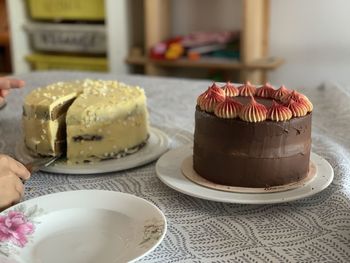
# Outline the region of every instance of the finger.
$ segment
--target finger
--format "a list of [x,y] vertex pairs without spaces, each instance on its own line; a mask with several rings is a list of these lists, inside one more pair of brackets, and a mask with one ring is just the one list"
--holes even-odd
[[9,160],[9,165],[12,172],[13,172],[19,177],[25,180],[28,180],[30,177],[30,173],[25,167],[23,164],[8,156]]
[[6,201],[2,203],[0,203],[0,211],[3,210],[4,210],[10,207],[14,204],[12,201],[13,200],[9,201]]
[[14,173],[10,172],[4,176],[0,183],[0,210],[5,209],[16,203],[17,203],[21,200],[24,189],[23,190],[20,184],[21,182],[19,178]]
[[9,79],[10,85],[11,88],[13,89],[17,88],[21,88],[25,86],[25,82],[23,80],[13,79]]
[[18,193],[20,193],[20,194],[21,199],[24,195],[24,186],[20,179],[18,178],[16,179],[18,179],[16,183],[15,188]]
[[13,184],[12,189],[13,189],[12,193],[13,192],[12,204],[18,203],[21,199],[24,193],[24,187],[20,179],[20,178],[15,175],[13,175],[13,179],[14,178],[12,182]]
[[16,189],[13,200],[12,201],[12,205],[20,202],[20,201],[22,197],[22,193],[18,191],[16,190],[18,189]]
[[11,85],[9,79],[5,78],[0,78],[0,89],[10,89],[11,87]]
[[0,96],[2,97],[6,97],[10,92],[10,90],[6,89],[0,89]]
[[18,88],[24,87],[25,83],[24,81],[16,79],[4,78],[0,78],[0,89],[4,89],[6,90]]

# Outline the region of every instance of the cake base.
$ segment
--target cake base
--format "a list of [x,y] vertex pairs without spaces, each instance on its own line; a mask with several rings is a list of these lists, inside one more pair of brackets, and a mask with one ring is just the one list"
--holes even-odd
[[[81,175],[100,174],[120,171],[133,168],[147,164],[158,159],[164,152],[168,150],[169,144],[170,142],[167,134],[163,132],[163,131],[151,126],[149,134],[149,138],[146,144],[142,148],[135,152],[118,159],[116,158],[91,163],[69,164],[64,156],[58,160],[52,165],[42,168],[41,171],[56,174],[62,174]],[[23,141],[19,140],[14,150],[16,158],[23,163],[26,163],[34,159],[29,153]]]
[[316,167],[314,163],[310,161],[310,167],[307,176],[300,180],[296,182],[290,183],[283,185],[261,188],[230,186],[218,184],[209,181],[198,174],[193,168],[193,156],[189,156],[183,160],[181,167],[182,174],[188,179],[197,184],[205,187],[217,190],[229,192],[244,193],[266,193],[281,192],[290,190],[298,188],[313,180],[316,175],[317,171]]
[[[146,140],[143,142],[133,147],[113,154],[107,157],[101,158],[94,156],[90,156],[88,160],[84,160],[83,163],[91,163],[95,162],[108,160],[115,159],[119,159],[129,155],[131,155],[137,152],[143,148],[147,143],[149,138],[149,135],[148,135]],[[74,164],[74,162],[70,162],[68,158],[67,162],[71,164]]]
[[[133,147],[116,153],[108,157],[103,158],[99,158],[94,156],[91,156],[90,160],[86,160],[82,163],[86,164],[109,160],[114,159],[119,159],[135,153],[142,149],[148,142],[150,135],[148,135],[146,140],[143,142]],[[24,144],[25,150],[28,155],[32,158],[34,159],[39,158],[46,158],[51,157],[53,156],[46,155],[42,155],[35,152]],[[70,165],[74,165],[77,163],[71,162],[67,159],[67,158],[65,154],[63,154],[59,157],[61,162],[65,162]]]

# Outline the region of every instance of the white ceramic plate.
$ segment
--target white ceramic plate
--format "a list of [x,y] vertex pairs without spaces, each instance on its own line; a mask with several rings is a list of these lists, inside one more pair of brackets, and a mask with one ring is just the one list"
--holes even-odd
[[[168,149],[169,141],[167,135],[157,128],[151,127],[150,130],[150,137],[146,145],[137,152],[118,159],[112,159],[94,163],[74,164],[67,164],[66,160],[58,160],[53,165],[40,169],[43,171],[54,173],[69,174],[92,174],[119,171],[136,167],[146,164],[155,160],[164,153]],[[17,159],[24,163],[28,162],[33,159],[22,140],[16,145],[15,154]]]
[[[97,262],[101,263],[132,262],[143,257],[152,251],[160,244],[166,233],[166,220],[164,215],[156,206],[145,200],[132,195],[118,192],[97,190],[81,190],[77,191],[62,192],[39,197],[23,202],[0,213],[0,225],[3,229],[0,244],[0,262],[39,263],[43,262],[58,263],[76,263]],[[4,236],[4,229],[12,231],[10,235]]]
[[268,193],[236,193],[217,190],[208,188],[197,184],[189,180],[182,174],[181,169],[182,161],[193,154],[192,145],[187,145],[170,151],[164,154],[156,163],[156,171],[157,175],[161,181],[170,187],[178,191],[191,196],[214,201],[233,203],[252,204],[267,204],[287,202],[307,197],[317,193],[323,190],[332,182],[334,174],[331,166],[327,161],[315,153],[311,153],[311,159],[316,166],[317,172],[313,180],[298,188],[282,192]]

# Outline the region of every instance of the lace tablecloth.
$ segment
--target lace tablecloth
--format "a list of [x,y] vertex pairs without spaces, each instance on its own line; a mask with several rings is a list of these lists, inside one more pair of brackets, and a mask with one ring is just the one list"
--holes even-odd
[[[99,189],[112,190],[130,193],[151,201],[163,211],[168,221],[168,228],[164,241],[151,253],[139,262],[349,262],[350,254],[350,93],[335,85],[324,85],[320,87],[300,90],[309,96],[314,105],[312,138],[313,140],[312,151],[324,157],[334,168],[335,176],[331,185],[322,192],[307,198],[287,203],[268,205],[251,205],[231,204],[202,200],[182,194],[164,185],[157,177],[155,171],[155,162],[138,168],[120,172],[92,175],[64,175],[40,172],[33,175],[26,185],[25,199],[29,199],[50,193],[82,189]],[[196,98],[211,82],[126,75],[121,76],[104,74],[61,72],[42,72],[17,76],[26,81],[26,88],[12,92],[8,99],[8,105],[0,111],[0,152],[14,155],[15,144],[21,139],[21,117],[23,97],[34,88],[58,81],[87,78],[114,79],[145,88],[147,97],[151,123],[169,134],[172,148],[188,143],[191,139],[194,127],[194,113]]]

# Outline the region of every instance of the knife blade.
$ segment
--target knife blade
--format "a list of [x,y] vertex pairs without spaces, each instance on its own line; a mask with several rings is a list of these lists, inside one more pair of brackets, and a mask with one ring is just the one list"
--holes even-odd
[[46,167],[47,167],[53,163],[58,159],[61,157],[59,156],[54,156],[56,157],[42,158],[36,159],[25,164],[23,165],[30,171],[28,172],[33,173],[39,171],[41,168]]

